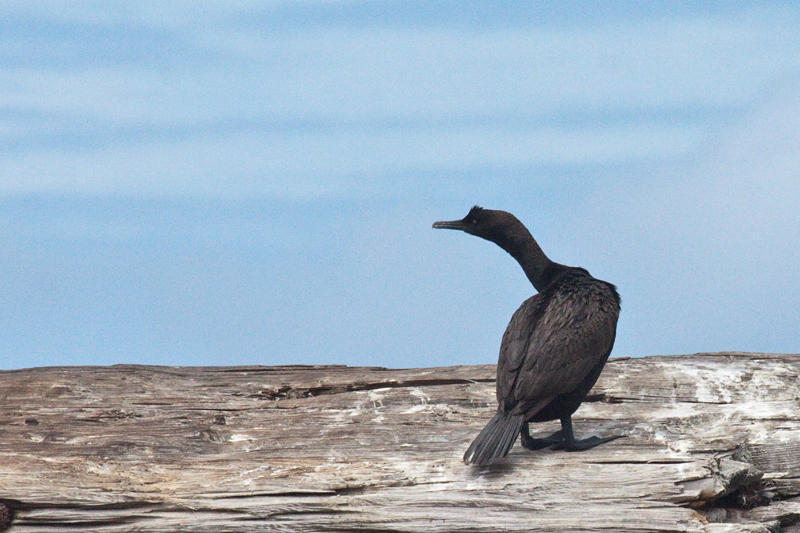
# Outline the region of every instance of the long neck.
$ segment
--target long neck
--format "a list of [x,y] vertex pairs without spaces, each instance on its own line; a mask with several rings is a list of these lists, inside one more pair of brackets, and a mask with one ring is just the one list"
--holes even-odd
[[528,278],[538,292],[543,291],[553,280],[559,274],[570,267],[553,262],[547,257],[538,244],[525,227],[520,224],[520,228],[516,228],[515,232],[495,244],[497,244],[515,258],[522,268]]

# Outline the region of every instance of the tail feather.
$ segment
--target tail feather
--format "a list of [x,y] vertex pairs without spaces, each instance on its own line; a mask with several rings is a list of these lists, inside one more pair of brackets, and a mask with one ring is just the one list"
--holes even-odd
[[489,464],[498,459],[506,456],[514,444],[525,420],[522,415],[511,415],[507,413],[498,412],[474,440],[465,453],[463,459],[465,463],[479,465]]

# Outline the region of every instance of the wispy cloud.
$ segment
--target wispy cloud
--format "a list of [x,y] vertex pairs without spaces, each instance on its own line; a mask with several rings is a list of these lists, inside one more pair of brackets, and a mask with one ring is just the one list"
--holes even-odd
[[[353,179],[374,181],[415,172],[564,164],[669,158],[697,147],[709,130],[747,106],[771,80],[800,66],[800,40],[784,10],[764,10],[756,23],[750,10],[729,10],[720,18],[709,5],[674,13],[649,3],[620,22],[600,10],[536,9],[513,3],[496,10],[487,3],[440,3],[436,8],[392,2],[272,3],[263,8],[244,2],[223,7],[210,3],[164,10],[154,5],[94,9],[87,4],[43,10],[22,4],[4,6],[6,31],[0,45],[0,74],[3,98],[0,165],[11,178],[0,184],[0,193],[57,192],[156,194],[214,194],[213,190],[266,195],[340,193]],[[576,124],[574,117],[600,118],[606,124]],[[443,23],[423,23],[427,12]],[[319,185],[287,186],[302,179]]]

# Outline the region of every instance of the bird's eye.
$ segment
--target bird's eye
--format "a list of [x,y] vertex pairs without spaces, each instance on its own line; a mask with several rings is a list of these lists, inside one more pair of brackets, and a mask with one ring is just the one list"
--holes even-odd
[[472,219],[472,224],[475,225],[477,224],[477,219],[472,218],[474,219]]

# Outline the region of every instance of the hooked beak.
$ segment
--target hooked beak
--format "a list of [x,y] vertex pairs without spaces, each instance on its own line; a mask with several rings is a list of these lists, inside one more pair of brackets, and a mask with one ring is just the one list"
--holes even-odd
[[453,221],[440,221],[434,222],[432,227],[436,229],[447,229],[460,230],[464,231],[468,224],[463,220],[457,220]]

